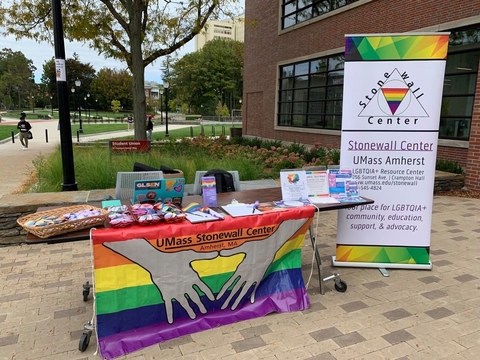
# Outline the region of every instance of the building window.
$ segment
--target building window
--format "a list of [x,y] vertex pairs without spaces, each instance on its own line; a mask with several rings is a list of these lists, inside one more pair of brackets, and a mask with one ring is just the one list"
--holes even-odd
[[469,140],[476,86],[480,53],[480,25],[474,28],[452,31],[449,41],[449,52],[447,58],[441,108],[441,115],[440,122],[439,137],[445,139]]
[[335,56],[313,59],[308,61],[285,65],[280,67],[278,106],[278,126],[314,128],[341,129],[341,124],[343,91],[344,63],[344,54]]
[[282,9],[282,29],[284,29],[307,20],[314,18],[357,1],[359,0],[283,0]]

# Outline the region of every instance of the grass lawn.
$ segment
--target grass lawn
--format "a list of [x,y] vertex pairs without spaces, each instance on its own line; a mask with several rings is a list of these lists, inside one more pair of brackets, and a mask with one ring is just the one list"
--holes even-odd
[[15,135],[18,131],[16,125],[0,125],[0,140],[5,140],[3,139],[11,138],[11,132],[14,131]]
[[[207,136],[217,136],[221,134],[230,135],[230,123],[225,125],[213,125],[215,126],[207,125],[203,126],[197,125],[175,130],[169,130],[170,138],[177,139],[187,137],[196,137],[200,135],[202,131]],[[100,124],[82,124],[83,131],[83,135],[90,135],[115,131],[126,130],[126,124]],[[16,135],[18,131],[15,125],[0,125],[0,140],[6,139],[11,137],[11,131],[13,130]],[[163,140],[167,139],[165,136],[165,131],[153,132],[153,140]],[[77,130],[79,127],[79,123],[71,125],[72,138],[76,136]],[[133,131],[131,136],[124,137],[120,137],[117,139],[133,139]],[[241,127],[236,124],[236,128]],[[154,126],[161,126],[157,124]]]

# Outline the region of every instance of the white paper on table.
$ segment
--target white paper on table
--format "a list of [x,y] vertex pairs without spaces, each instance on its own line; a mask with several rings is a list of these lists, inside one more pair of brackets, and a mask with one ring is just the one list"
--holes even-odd
[[257,215],[261,215],[262,213],[261,211],[257,209],[250,205],[225,205],[227,206],[222,206],[222,209],[227,212],[230,216],[235,217],[246,216]]
[[309,197],[308,200],[313,204],[322,204],[337,203],[341,202],[336,199],[332,197],[328,196],[319,196],[315,197]]

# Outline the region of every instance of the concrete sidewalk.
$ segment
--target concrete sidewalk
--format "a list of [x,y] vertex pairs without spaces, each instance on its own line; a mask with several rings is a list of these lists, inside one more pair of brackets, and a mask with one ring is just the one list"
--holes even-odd
[[[25,152],[17,136],[14,144],[10,139],[0,142],[0,197],[7,194],[11,194],[20,187],[23,182],[27,180],[34,169],[33,160],[38,156],[51,154],[60,143],[60,133],[57,129],[58,125],[58,119],[54,120],[33,120],[29,119],[27,114],[27,121],[29,121],[32,127],[33,139],[29,141],[29,149]],[[133,131],[126,131],[117,131],[95,135],[80,135],[80,142],[86,142],[98,140],[108,140],[116,137],[120,137],[132,135]],[[20,120],[4,117],[0,125],[16,125]],[[155,133],[165,131],[165,125],[155,124],[154,129]],[[177,125],[169,124],[169,130],[173,130],[190,126],[188,125]],[[78,138],[73,137],[71,142],[76,143]],[[128,127],[125,123],[125,129]]]
[[[330,256],[335,253],[336,223],[336,212],[321,213],[316,228],[317,240],[324,264],[325,274],[337,270],[349,287],[345,293],[334,292],[332,282],[328,282],[326,295],[319,295],[318,278],[315,270],[308,288],[312,308],[305,311],[271,315],[193,334],[153,346],[120,358],[140,360],[253,360],[257,359],[274,360],[339,360],[354,359],[358,360],[395,359],[428,360],[444,359],[453,360],[478,359],[480,352],[480,200],[449,197],[435,197],[431,246],[432,270],[389,270],[390,277],[383,277],[377,269],[355,268],[332,268]],[[100,358],[95,353],[96,341],[93,336],[87,349],[84,353],[78,352],[78,344],[85,323],[93,317],[93,302],[91,294],[86,304],[82,298],[82,284],[92,277],[91,250],[89,240],[68,243],[13,246],[0,249],[0,360],[24,359],[59,360],[74,359],[91,360]],[[305,281],[309,278],[313,253],[308,239],[303,247],[302,262]]]

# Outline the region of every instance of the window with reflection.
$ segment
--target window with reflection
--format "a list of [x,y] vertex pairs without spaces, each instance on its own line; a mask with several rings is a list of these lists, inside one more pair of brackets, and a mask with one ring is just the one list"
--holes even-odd
[[480,25],[475,27],[452,31],[449,40],[449,52],[447,58],[442,98],[439,137],[444,139],[469,140],[475,96],[475,92],[480,56]]
[[280,70],[278,105],[278,126],[316,128],[341,129],[342,102],[343,96],[344,54],[334,56],[319,58],[282,66]]
[[359,0],[283,0],[282,7],[282,28],[285,29],[294,25],[322,15],[355,2]]

